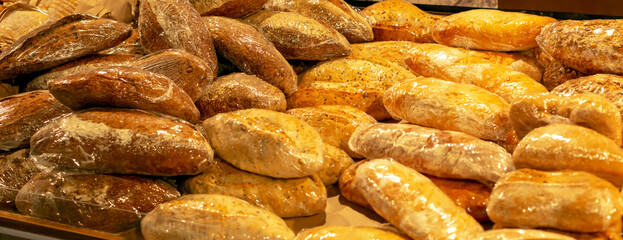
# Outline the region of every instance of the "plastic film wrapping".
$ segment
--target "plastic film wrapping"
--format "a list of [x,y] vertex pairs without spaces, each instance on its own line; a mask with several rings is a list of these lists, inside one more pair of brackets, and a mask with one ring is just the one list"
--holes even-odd
[[547,171],[554,171],[568,169],[588,172],[605,179],[613,183],[617,186],[623,186],[623,149],[611,139],[593,130],[575,125],[559,124],[553,124],[535,129],[526,135],[519,143],[513,155],[513,162],[518,169],[523,168],[528,168]]
[[169,202],[159,205],[141,221],[141,230],[146,239],[253,239],[293,239],[295,235],[286,225],[283,219],[268,211],[252,205],[242,200],[232,197],[213,194],[190,194]]
[[623,77],[621,76],[610,74],[597,74],[570,80],[552,89],[551,93],[567,97],[575,94],[584,93],[593,93],[601,95],[613,102],[621,111],[623,116]]
[[22,149],[13,152],[0,154],[0,209],[13,209],[15,205],[15,198],[19,190],[33,177],[40,172],[40,171],[35,164],[29,157],[29,149]]
[[139,110],[109,109],[91,109],[69,115],[47,125],[37,132],[31,139],[31,155],[40,166],[47,167],[59,167],[85,169],[105,173],[138,174],[161,176],[191,175],[198,174],[207,168],[213,156],[213,151],[205,138],[189,124],[181,120],[161,117]]
[[[75,12],[76,8],[80,1],[86,1],[84,0],[23,0],[28,2],[32,5],[37,7],[45,11],[50,15],[50,19],[56,20],[62,18],[71,14]],[[89,15],[95,15],[94,13]]]
[[368,227],[339,226],[322,226],[304,230],[298,233],[295,240],[329,240],[352,239],[372,239],[395,240],[406,240],[407,238],[392,232],[376,228]]
[[253,75],[249,75],[244,73],[233,73],[228,75],[217,78],[213,83],[208,86],[200,99],[195,102],[201,114],[201,120],[207,119],[219,113],[231,112],[239,110],[255,108],[266,109],[276,111],[286,111],[286,98],[282,91],[266,82]]
[[356,169],[360,166],[369,160],[362,160],[351,165],[347,168],[344,171],[340,176],[339,181],[339,187],[341,196],[351,202],[355,203],[360,206],[370,209],[372,208],[363,195],[360,188],[356,185],[355,181]]
[[355,183],[361,190],[363,195],[378,214],[382,216],[413,239],[470,239],[473,235],[483,231],[482,226],[461,208],[457,206],[454,202],[428,179],[414,170],[399,163],[383,159],[376,159],[363,164],[356,170]]
[[555,233],[540,230],[528,229],[498,229],[486,231],[475,236],[475,239],[480,240],[528,240],[526,239],[535,240],[574,240],[575,238]]
[[391,0],[376,3],[362,10],[361,14],[372,26],[375,41],[411,41],[421,43],[431,43],[435,42],[430,33],[429,28],[433,26],[437,20],[443,17],[426,13],[414,5],[406,1],[400,0]]
[[253,13],[261,9],[268,0],[256,0],[252,1],[238,0],[190,0],[191,3],[197,10],[201,15],[214,16],[221,16],[233,18],[241,18],[248,15]]
[[373,62],[385,66],[402,67],[404,72],[409,72],[408,67],[405,63],[404,59],[405,59],[409,50],[413,47],[417,45],[417,43],[405,41],[382,41],[378,42],[374,42],[354,44],[351,45],[352,51],[350,55],[346,58],[364,60]]
[[491,192],[491,187],[484,185],[484,184],[469,180],[464,180],[441,178],[427,176],[431,181],[453,200],[457,205],[466,210],[466,212],[480,222],[488,221],[489,219],[486,210]]
[[244,19],[246,21],[257,27],[262,33],[287,60],[310,60],[314,61],[325,60],[349,55],[351,51],[350,44],[346,38],[335,30],[311,18],[296,13],[285,12],[261,11]]
[[336,183],[343,172],[347,168],[355,162],[353,160],[345,151],[326,143],[324,144],[325,154],[324,158],[326,166],[317,173],[318,176],[321,180],[325,186],[331,185]]
[[486,51],[476,51],[465,49],[457,48],[460,50],[469,55],[476,57],[481,58],[492,63],[499,64],[516,71],[523,73],[527,75],[537,82],[541,82],[544,69],[543,70],[539,63],[535,58],[517,53],[498,52]]
[[24,3],[15,3],[0,11],[0,52],[7,47],[32,30],[36,28],[49,18],[45,12],[37,8]]
[[134,28],[130,37],[119,44],[113,47],[100,52],[100,54],[118,54],[139,55],[143,55],[147,54],[147,50],[141,45],[139,41],[140,35],[138,29]]
[[106,19],[100,19],[86,15],[75,14],[65,17],[50,25],[45,25],[36,29],[25,35],[2,52],[0,56],[0,79],[5,79],[28,73],[51,68],[87,55],[96,53],[100,51],[114,46],[120,43],[131,35],[132,28],[129,25]]
[[587,173],[574,171],[552,172],[544,172],[528,169],[522,169],[503,176],[493,189],[487,211],[492,221],[507,226],[537,227],[552,228],[576,232],[603,232],[614,226],[621,226],[621,217],[623,213],[623,200],[617,188],[609,182]]
[[50,121],[70,113],[71,109],[65,106],[58,101],[46,90],[21,93],[0,99],[0,114],[2,117],[0,120],[0,150],[8,151],[9,150],[28,146],[31,136]]
[[284,92],[286,96],[293,94],[297,89],[297,75],[287,61],[275,47],[253,26],[238,20],[221,17],[203,17],[203,21],[208,28],[213,39],[215,47],[222,55],[228,59],[241,70],[250,75],[255,75],[261,79],[277,87]]
[[553,18],[514,12],[507,12],[490,9],[477,9],[458,13],[439,19],[431,29],[432,38],[438,43],[450,46],[463,48],[496,51],[520,51],[532,48],[537,47],[537,43],[535,39],[546,25],[557,20]]
[[281,217],[295,217],[308,216],[320,213],[326,208],[327,192],[321,180],[315,175],[309,177],[290,179],[277,179],[240,170],[219,158],[215,158],[214,163],[200,175],[194,176],[184,181],[182,185],[184,193],[195,194],[217,194],[235,197],[246,201],[254,205],[270,211]]
[[222,113],[208,119],[201,124],[202,133],[207,137],[219,156],[236,167],[251,172],[276,178],[295,178],[304,177],[316,173],[325,166],[324,157],[324,147],[319,133],[306,123],[288,114],[262,109],[249,109],[226,113]]

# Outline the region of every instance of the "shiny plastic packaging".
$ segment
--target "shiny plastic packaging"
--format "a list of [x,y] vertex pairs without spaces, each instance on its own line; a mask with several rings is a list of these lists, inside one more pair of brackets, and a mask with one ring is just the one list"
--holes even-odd
[[262,109],[249,109],[219,114],[204,121],[201,125],[201,129],[212,145],[219,156],[240,169],[263,175],[279,178],[296,178],[308,176],[317,172],[325,166],[324,157],[324,147],[319,133],[313,128],[304,122],[288,114]]
[[179,192],[162,180],[134,176],[106,175],[84,173],[52,172],[38,174],[20,190],[16,198],[17,209],[23,214],[46,219],[75,226],[110,232],[119,232],[137,225],[144,214],[149,212],[159,204],[180,197]]
[[558,61],[555,61],[550,64],[546,66],[543,74],[543,78],[542,82],[545,87],[550,91],[569,80],[579,78],[585,76],[585,74],[564,65]]
[[528,229],[498,229],[494,230],[491,230],[478,234],[473,238],[476,240],[575,240],[575,238],[563,235],[540,230]]
[[427,176],[431,181],[453,200],[459,206],[465,209],[468,214],[475,218],[478,222],[488,221],[489,218],[486,212],[486,208],[489,202],[489,198],[491,193],[491,187],[490,187],[478,182],[469,180],[462,180],[442,178]]
[[280,240],[293,239],[295,235],[287,226],[284,220],[273,213],[250,204],[242,200],[228,196],[208,194],[190,194],[169,202],[158,205],[155,209],[145,216],[141,222],[141,231],[146,240],[211,239],[248,239],[252,240],[269,239]]
[[47,90],[47,83],[52,80],[58,78],[76,74],[82,72],[89,71],[100,67],[109,66],[126,66],[131,65],[132,62],[138,59],[139,56],[122,54],[116,55],[107,55],[97,54],[78,59],[53,68],[31,80],[26,86],[26,91],[43,90]]
[[533,92],[540,93],[544,93],[548,92],[546,88],[526,74],[511,69],[504,66],[467,53],[463,50],[437,44],[421,44],[412,48],[405,60],[405,62],[411,71],[417,74],[428,77],[434,77],[459,83],[472,84],[483,88],[500,96],[510,103],[521,98],[525,94]]
[[138,55],[147,55],[147,50],[143,47],[139,41],[140,39],[140,35],[139,31],[135,27],[132,31],[131,36],[119,44],[111,48],[102,51],[98,54],[117,54]]
[[194,175],[200,173],[207,167],[213,156],[213,151],[205,138],[191,125],[181,120],[161,117],[140,110],[110,109],[91,109],[86,111],[78,112],[59,119],[45,126],[34,135],[31,140],[31,155],[39,165],[46,167],[54,166],[83,169],[106,173],[137,174],[160,176]]
[[282,112],[286,110],[286,98],[282,91],[276,87],[260,79],[254,75],[250,75],[243,73],[234,73],[218,78],[206,88],[203,95],[195,104],[198,108],[201,114],[201,120],[207,119],[219,113],[229,112],[246,109],[257,108],[265,109]]
[[505,140],[511,128],[509,116],[509,104],[502,98],[482,88],[469,84],[463,84],[432,78],[417,78],[400,82],[394,85],[385,92],[383,99],[384,106],[394,119],[401,119],[418,125],[446,130],[463,132],[479,138],[490,140]]
[[379,42],[374,42],[354,44],[351,45],[352,51],[350,55],[346,58],[364,60],[387,66],[398,66],[404,68],[404,72],[409,72],[408,67],[405,63],[404,59],[405,59],[409,50],[418,44],[413,42],[405,41],[381,41]]
[[299,14],[288,12],[261,11],[244,19],[246,21],[257,27],[262,33],[287,60],[327,60],[333,58],[349,55],[351,51],[350,44],[345,37],[335,30],[311,18]]
[[451,131],[445,131],[408,124],[396,124],[380,123],[372,126],[358,128],[353,134],[349,142],[350,148],[369,159],[378,158],[391,158],[422,173],[440,177],[476,180],[485,183],[496,182],[499,177],[505,173],[514,170],[511,155],[503,148],[493,143],[485,141],[463,133]]
[[138,20],[138,30],[140,34],[140,42],[145,48],[151,52],[168,49],[183,49],[192,54],[204,60],[211,69],[213,73],[217,72],[218,63],[216,54],[210,33],[197,11],[188,0],[144,0],[140,2],[140,12]]
[[191,4],[195,7],[200,14],[206,16],[221,16],[233,18],[241,18],[248,15],[253,13],[261,9],[268,0],[252,0],[254,1],[239,0],[190,0]]
[[29,149],[22,149],[13,152],[0,154],[0,209],[7,209],[12,210],[15,205],[15,198],[19,190],[33,177],[40,172],[40,171],[29,156]]
[[375,41],[411,41],[421,43],[430,43],[435,42],[430,34],[429,28],[433,26],[437,20],[443,17],[424,12],[413,4],[402,0],[390,0],[376,3],[365,8],[361,13],[372,26]]
[[364,158],[355,152],[348,146],[348,142],[353,132],[360,126],[365,126],[378,123],[373,117],[358,109],[350,106],[342,105],[319,105],[321,106],[288,109],[287,113],[300,119],[316,129],[321,136],[323,141],[326,143],[339,148],[347,152],[352,158]]
[[201,96],[206,87],[214,80],[216,74],[204,60],[185,51],[180,49],[168,49],[155,52],[149,55],[143,57],[132,64],[133,66],[168,77],[172,81],[189,95],[193,102],[197,101]]
[[324,158],[326,166],[317,173],[318,176],[326,187],[327,186],[337,183],[341,175],[350,165],[354,164],[354,160],[343,150],[333,146],[326,143],[324,144],[325,154]]
[[338,226],[322,226],[303,230],[296,235],[295,240],[334,240],[353,239],[368,240],[366,239],[375,240],[405,240],[409,239],[405,237],[392,232],[376,228],[368,227],[339,226]]
[[176,84],[165,76],[135,67],[116,66],[98,68],[90,71],[55,79],[48,82],[48,88],[51,94],[63,104],[75,110],[93,107],[109,107],[132,108],[163,113],[183,119],[195,124],[199,119],[199,111],[195,106],[192,99]]
[[253,26],[238,20],[222,17],[203,17],[203,21],[208,28],[213,39],[215,47],[219,52],[247,74],[254,75],[282,90],[286,96],[293,94],[297,89],[297,77],[295,72],[286,60],[276,48]]
[[362,194],[361,190],[355,183],[355,176],[357,168],[362,164],[369,160],[362,160],[351,165],[342,172],[339,179],[339,183],[340,195],[346,199],[363,207],[370,209],[373,209]]
[[254,205],[270,211],[281,217],[297,217],[313,215],[323,212],[326,206],[327,194],[325,187],[319,177],[315,175],[309,177],[290,179],[277,179],[252,173],[237,169],[220,158],[215,158],[214,163],[199,175],[191,177],[182,183],[182,188],[184,193],[195,194],[217,194],[235,197],[246,201]]
[[520,51],[532,48],[537,47],[536,37],[546,25],[556,21],[554,18],[515,12],[507,12],[490,9],[476,9],[457,13],[441,19],[431,28],[431,33],[436,42],[450,46],[463,48],[496,51]]
[[449,240],[456,239],[470,239],[473,235],[483,231],[482,226],[463,209],[459,207],[445,194],[427,178],[416,171],[401,164],[384,159],[376,159],[363,164],[356,170],[355,183],[361,190],[363,195],[376,212],[413,239],[445,239]]
[[547,171],[552,171],[568,169],[588,172],[605,179],[613,183],[617,186],[623,186],[623,149],[611,139],[593,130],[587,128],[574,125],[562,124],[553,124],[535,129],[526,135],[519,143],[513,155],[513,161],[517,169],[524,168],[529,168]]
[[0,54],[0,79],[6,79],[21,75],[51,68],[87,55],[93,54],[105,49],[115,46],[131,36],[132,29],[130,25],[106,19],[101,19],[86,15],[74,14],[63,18],[50,25],[42,26],[30,32],[11,45]]
[[22,36],[35,29],[48,19],[48,14],[37,8],[24,3],[15,3],[0,11],[0,53],[7,47],[15,42]]
[[623,212],[623,200],[618,189],[609,182],[588,173],[576,171],[545,172],[529,169],[522,169],[504,175],[496,184],[492,192],[487,211],[492,221],[505,226],[517,226],[533,228],[552,228],[576,232],[602,232],[618,225],[620,229]]
[[267,10],[293,12],[312,18],[323,24],[331,27],[339,32],[347,38],[349,42],[354,43],[372,41],[374,36],[371,25],[365,19],[365,18],[355,11],[349,4],[342,0],[269,0],[264,7]]
[[535,58],[517,53],[504,52],[482,51],[477,51],[459,48],[456,48],[471,56],[480,58],[492,63],[499,64],[516,71],[523,73],[527,75],[537,82],[541,82],[542,78],[543,72],[544,71],[539,63]]
[[573,20],[566,20],[553,23],[545,27],[537,37],[537,41],[542,50],[563,64],[587,74],[604,73],[623,74],[623,67],[618,59],[623,58],[621,37],[623,39],[623,20],[618,19],[598,20],[585,20],[581,21]]
[[621,111],[623,116],[623,76],[621,76],[610,74],[598,74],[570,80],[558,86],[551,91],[551,93],[567,97],[575,94],[584,93],[593,93],[601,95],[613,102]]
[[50,121],[70,113],[72,110],[58,101],[46,90],[21,93],[0,99],[0,114],[2,117],[0,120],[0,150],[7,151],[9,150],[28,146],[31,136]]
[[308,107],[322,105],[347,105],[355,107],[365,112],[377,120],[383,120],[391,118],[389,114],[382,103],[382,98],[385,91],[393,85],[404,80],[416,77],[408,72],[403,72],[398,69],[377,64],[365,60],[347,59],[339,59],[321,63],[299,76],[299,82],[298,91],[287,99],[288,103],[288,108],[295,108]]
[[567,97],[563,97],[553,94],[537,94],[527,95],[522,99],[513,103],[510,108],[510,117],[512,125],[519,139],[521,139],[533,129],[550,124],[573,124],[583,126],[594,130],[610,138],[616,143],[621,145],[622,137],[623,125],[619,108],[610,101],[604,97],[596,94],[584,93],[586,94],[578,94]]

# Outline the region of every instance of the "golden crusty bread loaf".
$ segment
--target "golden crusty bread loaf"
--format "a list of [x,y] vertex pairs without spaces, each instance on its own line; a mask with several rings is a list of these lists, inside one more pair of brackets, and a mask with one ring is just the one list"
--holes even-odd
[[618,189],[609,182],[586,172],[574,171],[545,172],[529,169],[522,169],[504,175],[496,184],[492,191],[490,201],[486,211],[493,222],[507,226],[535,228],[552,228],[576,232],[603,232],[616,225],[620,226],[623,213],[623,200]]
[[532,229],[506,228],[504,229],[499,229],[489,230],[482,233],[476,235],[474,239],[479,240],[543,240],[575,240],[575,238],[559,234],[546,231]]
[[483,88],[502,97],[509,103],[519,99],[524,95],[531,92],[540,93],[544,93],[548,92],[546,88],[526,74],[510,69],[499,64],[492,63],[481,58],[470,55],[461,50],[454,48],[437,44],[419,44],[410,50],[405,62],[411,71],[422,76],[433,77],[460,83],[472,84]]
[[20,149],[20,150],[0,154],[0,209],[7,210],[13,210],[15,206],[15,198],[19,190],[32,178],[40,172],[33,160],[29,156],[29,149]]
[[459,48],[456,48],[472,56],[481,58],[487,61],[505,66],[511,69],[525,74],[529,76],[537,82],[541,82],[544,69],[543,70],[539,63],[535,58],[517,53],[498,52],[488,51],[477,51]]
[[623,186],[623,149],[617,144],[609,138],[593,130],[580,126],[564,124],[553,124],[535,129],[526,135],[519,143],[513,155],[513,161],[517,169],[528,168],[546,171],[554,171],[568,169],[587,172],[608,180],[617,186]]
[[339,179],[342,174],[350,165],[354,164],[354,160],[343,150],[332,145],[324,143],[325,152],[324,159],[325,163],[325,167],[318,171],[316,174],[326,187],[327,186],[337,183]]
[[384,159],[376,159],[363,164],[356,170],[355,183],[360,188],[363,195],[376,212],[410,237],[414,239],[468,239],[472,236],[483,231],[482,226],[473,218],[469,215],[427,178],[416,171],[399,163]]
[[401,119],[418,125],[446,130],[450,130],[462,132],[487,140],[505,140],[511,128],[508,112],[510,106],[504,99],[482,88],[469,84],[458,83],[432,78],[416,78],[397,83],[385,92],[383,103],[388,112],[396,119]]
[[337,226],[320,226],[315,228],[306,229],[298,233],[294,240],[330,240],[353,239],[372,239],[395,240],[406,240],[407,238],[392,232],[370,227]]
[[260,10],[267,1],[268,0],[254,0],[252,1],[240,0],[190,0],[190,2],[197,10],[201,15],[217,16],[221,16],[233,18],[241,18],[248,15]]
[[340,195],[349,201],[357,204],[360,206],[365,207],[369,209],[373,209],[362,194],[361,189],[356,186],[355,181],[356,169],[368,160],[362,160],[351,165],[347,168],[344,171],[340,176],[338,185],[340,190]]
[[467,213],[480,222],[488,221],[489,219],[486,210],[491,192],[491,187],[490,187],[478,182],[469,180],[460,180],[427,176],[432,182],[453,200],[459,206],[465,209]]
[[557,21],[553,18],[547,17],[515,12],[507,12],[490,9],[477,9],[462,12],[451,15],[441,19],[431,28],[431,33],[434,40],[439,43],[449,46],[483,50],[498,51],[521,51],[536,47],[537,43],[535,39],[545,25]]
[[623,117],[623,76],[608,74],[597,74],[570,80],[552,89],[551,93],[566,97],[581,93],[593,93],[601,95],[605,97],[611,101],[620,109]]
[[578,94],[567,97],[563,97],[552,94],[538,94],[526,95],[524,98],[513,103],[510,108],[510,115],[511,123],[519,139],[521,139],[533,129],[550,124],[574,124],[590,128],[610,138],[616,143],[620,145],[622,144],[623,125],[619,108],[606,98],[600,95],[599,94]]
[[375,41],[408,41],[425,43],[426,42],[435,42],[430,34],[429,28],[433,26],[437,20],[443,17],[424,12],[414,5],[406,1],[400,0],[390,0],[378,2],[367,7],[360,12],[372,26]]
[[345,58],[365,60],[381,65],[393,67],[398,66],[404,68],[405,71],[408,71],[408,67],[405,63],[404,59],[405,59],[410,48],[417,45],[417,43],[406,41],[380,41],[374,42],[351,44],[352,51],[350,55]]

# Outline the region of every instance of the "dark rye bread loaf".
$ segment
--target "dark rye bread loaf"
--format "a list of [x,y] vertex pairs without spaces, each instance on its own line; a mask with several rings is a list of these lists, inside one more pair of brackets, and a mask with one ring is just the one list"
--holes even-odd
[[199,121],[199,111],[195,106],[192,99],[179,87],[167,77],[140,68],[120,66],[112,66],[99,68],[94,70],[51,80],[48,84],[49,92],[62,103],[76,110],[92,107],[111,107],[132,108],[158,112],[181,118],[192,123]]
[[62,104],[58,101],[46,90],[40,90],[18,94],[0,99],[0,114],[3,118],[0,118],[0,149],[5,151],[28,146],[31,136],[50,120],[60,117],[71,112],[71,109]]
[[40,171],[29,156],[29,149],[21,149],[14,152],[4,153],[0,154],[0,209],[13,209],[15,205],[14,202],[16,196],[19,190],[33,177],[40,172]]
[[287,97],[297,90],[297,76],[292,67],[275,47],[267,40],[263,36],[256,28],[248,24],[238,20],[222,17],[203,17],[203,21],[208,28],[213,39],[215,48],[224,56],[247,74],[256,75],[261,79],[277,87],[284,92]]
[[115,46],[131,36],[132,29],[130,25],[107,19],[96,18],[88,15],[78,14],[74,14],[65,17],[50,25],[43,26],[29,33],[22,37],[6,49],[0,56],[0,79],[7,79],[24,74],[51,68],[87,55],[93,54],[105,49]]
[[145,0],[140,2],[140,14],[138,20],[138,28],[140,35],[140,42],[150,52],[172,48],[183,49],[192,54],[205,60],[212,70],[212,72],[217,72],[217,56],[213,46],[211,37],[198,12],[191,4],[188,0]]
[[156,116],[140,110],[108,109],[93,109],[73,114],[47,125],[34,135],[31,140],[31,155],[37,163],[42,165],[84,169],[107,173],[138,174],[161,176],[192,175],[202,172],[213,157],[212,149],[204,137],[189,124],[184,122]]
[[99,174],[79,173],[54,172],[39,174],[24,186],[19,192],[16,198],[16,205],[19,211],[24,214],[76,226],[111,232],[122,231],[138,224],[143,215],[149,212],[159,204],[178,198],[180,194],[177,190],[162,180],[133,176],[103,175]]

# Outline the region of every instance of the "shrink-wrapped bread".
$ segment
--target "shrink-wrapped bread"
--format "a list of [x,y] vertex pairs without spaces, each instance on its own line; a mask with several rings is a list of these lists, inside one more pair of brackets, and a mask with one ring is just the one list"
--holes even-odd
[[535,58],[517,53],[498,52],[488,51],[477,51],[465,49],[456,48],[471,56],[481,58],[489,62],[502,65],[513,70],[523,73],[527,75],[536,81],[541,82],[544,69],[543,70],[539,63]]
[[492,221],[505,226],[553,228],[575,232],[603,232],[614,226],[620,226],[623,213],[623,200],[617,188],[609,182],[588,173],[576,171],[545,172],[529,169],[522,169],[504,175],[496,184],[493,189],[487,211]]
[[213,156],[213,152],[207,140],[189,123],[176,119],[161,117],[140,110],[130,109],[92,109],[71,114],[47,125],[31,137],[31,155],[39,165],[50,167],[58,167],[83,169],[106,173],[137,174],[160,176],[192,175],[199,174],[207,167]]
[[353,239],[372,239],[395,240],[406,240],[407,238],[392,232],[376,228],[368,227],[339,226],[321,226],[303,230],[296,235],[295,240],[330,240]]
[[343,150],[328,144],[324,142],[325,156],[324,154],[325,167],[317,172],[317,176],[318,176],[325,186],[331,185],[337,183],[341,175],[350,165],[354,164],[354,160]]
[[489,202],[489,198],[491,193],[491,187],[484,185],[484,184],[469,180],[463,180],[442,178],[427,176],[429,179],[459,206],[466,210],[466,212],[480,222],[486,221],[490,220],[486,212],[486,208]]
[[37,8],[24,3],[15,3],[4,9],[0,9],[0,53],[7,47],[16,41],[22,36],[35,29],[48,19],[48,14]]
[[546,231],[530,229],[494,229],[496,230],[491,230],[480,233],[475,236],[475,240],[575,240],[575,238],[564,235],[559,234]]
[[601,95],[613,102],[621,111],[623,116],[623,76],[608,74],[596,74],[592,75],[570,80],[552,89],[551,93],[566,97],[581,93],[593,93]]
[[297,217],[313,215],[323,211],[326,207],[327,193],[325,187],[319,177],[315,175],[308,177],[289,179],[277,179],[240,170],[219,158],[215,158],[215,161],[203,172],[199,175],[191,177],[183,182],[182,187],[185,193],[194,194],[217,194],[235,197],[246,201],[254,205],[270,211],[281,217]]
[[371,209],[372,208],[363,195],[360,188],[356,185],[355,181],[356,169],[360,166],[369,160],[361,160],[361,161],[354,163],[344,170],[339,179],[339,183],[340,195],[346,199],[361,206]]
[[251,1],[239,0],[191,0],[190,2],[197,10],[201,15],[214,16],[221,16],[233,18],[241,18],[248,15],[253,13],[261,9],[268,0],[255,0]]
[[550,91],[554,89],[558,86],[566,82],[567,81],[585,76],[585,74],[564,65],[558,61],[555,61],[550,64],[546,66],[544,70],[542,83]]
[[408,71],[408,67],[405,63],[404,59],[405,59],[409,50],[418,44],[413,42],[405,41],[380,41],[378,42],[374,42],[354,44],[351,45],[352,51],[350,55],[346,58],[364,60],[387,66],[398,66],[404,68],[405,71]]
[[371,5],[362,10],[361,13],[372,26],[375,41],[409,41],[422,43],[429,42],[435,42],[430,33],[429,28],[433,26],[437,20],[443,17],[424,12],[409,2],[401,0],[389,0],[379,2]]
[[134,28],[130,37],[125,40],[119,44],[111,48],[102,51],[98,54],[117,54],[138,55],[143,55],[147,54],[147,50],[141,45],[140,40],[140,34],[138,29]]
[[158,240],[183,239],[274,239],[278,240],[293,239],[295,235],[287,226],[283,219],[268,211],[252,205],[242,200],[232,197],[213,194],[190,194],[169,202],[158,205],[155,209],[145,216],[141,222],[141,232],[146,239]]
[[17,209],[23,214],[59,222],[75,226],[83,227],[102,231],[117,232],[130,228],[138,224],[143,215],[155,208],[158,204],[172,200],[180,196],[179,192],[165,182],[161,180],[135,176],[107,175],[84,173],[52,172],[38,174],[20,190],[16,198]]
[[40,172],[40,171],[29,156],[29,149],[22,149],[12,152],[0,154],[0,209],[5,209],[12,210],[15,206],[15,198],[19,190],[33,177]]
[[477,9],[462,12],[451,15],[441,19],[431,28],[431,33],[434,40],[439,43],[450,46],[463,48],[496,51],[520,51],[530,49],[537,46],[536,37],[546,25],[556,21],[554,18],[547,17],[515,12],[507,12],[490,9]]
[[262,109],[249,109],[219,114],[204,121],[201,125],[201,129],[212,145],[219,156],[236,167],[251,172],[276,178],[296,178],[308,176],[317,172],[325,166],[324,159],[324,147],[319,133],[313,128],[304,122],[288,114]]

